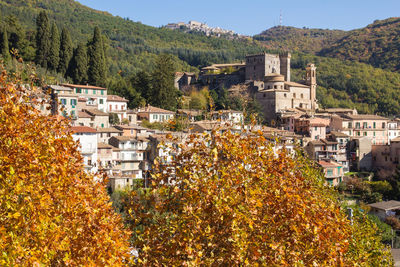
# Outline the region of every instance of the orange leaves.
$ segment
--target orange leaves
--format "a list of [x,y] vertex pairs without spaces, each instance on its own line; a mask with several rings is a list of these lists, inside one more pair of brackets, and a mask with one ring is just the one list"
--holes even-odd
[[87,175],[82,168],[81,157],[71,136],[66,131],[68,125],[66,121],[40,115],[32,104],[37,92],[18,85],[18,81],[12,81],[3,71],[0,77],[0,242],[0,266],[59,265],[126,265],[129,254],[129,232],[125,230],[120,218],[113,212],[103,185],[95,182],[92,176]]

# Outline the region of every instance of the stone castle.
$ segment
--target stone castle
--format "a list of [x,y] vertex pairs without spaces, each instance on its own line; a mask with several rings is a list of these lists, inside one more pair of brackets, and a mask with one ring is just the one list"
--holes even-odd
[[308,64],[306,70],[306,79],[301,82],[291,82],[290,77],[290,64],[291,54],[287,53],[276,55],[263,53],[263,54],[252,55],[246,56],[245,77],[246,81],[252,81],[256,90],[255,96],[257,101],[261,104],[266,120],[270,122],[276,121],[279,114],[291,109],[301,108],[305,110],[314,111],[317,109],[316,91],[316,67],[312,64]]
[[[287,52],[277,55],[264,53],[252,55],[246,55],[246,62],[225,64],[215,64],[202,68],[198,80],[196,78],[196,83],[202,85],[208,85],[211,89],[215,89],[223,87],[228,89],[229,93],[234,94],[238,93],[243,95],[244,91],[256,99],[261,105],[266,121],[272,125],[276,124],[282,114],[298,109],[312,113],[318,108],[316,97],[316,68],[314,64],[308,64],[306,68],[306,73],[305,80],[297,82],[291,82],[291,54]],[[175,82],[177,88],[184,90],[191,87],[191,83],[184,79],[185,75],[177,73]]]

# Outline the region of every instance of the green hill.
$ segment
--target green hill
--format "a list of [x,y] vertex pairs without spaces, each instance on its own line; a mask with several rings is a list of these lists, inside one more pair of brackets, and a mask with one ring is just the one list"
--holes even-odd
[[391,18],[384,20],[378,20],[364,28],[352,31],[343,38],[331,45],[321,50],[318,54],[323,56],[334,57],[342,59],[346,59],[363,62],[370,64],[373,66],[390,70],[400,72],[400,18]]
[[371,24],[363,28],[350,31],[299,28],[284,26],[279,26],[271,28],[255,36],[254,39],[258,40],[264,44],[267,48],[301,52],[322,56],[362,62],[376,67],[398,72],[400,71],[400,18],[390,18],[383,20],[378,20]]
[[313,29],[303,28],[298,28],[287,26],[275,26],[259,34],[254,36],[254,39],[261,41],[267,48],[290,51],[297,51],[299,52],[315,54],[324,48],[328,47],[346,35],[346,31],[336,30]]
[[[33,60],[35,52],[35,20],[40,11],[45,10],[51,21],[55,21],[59,28],[66,27],[70,30],[75,45],[82,41],[86,42],[91,36],[95,26],[99,26],[103,33],[108,39],[108,60],[109,74],[108,88],[130,99],[127,92],[131,82],[130,76],[140,70],[151,71],[154,67],[154,62],[157,55],[163,52],[174,55],[177,70],[183,71],[196,70],[200,67],[213,63],[234,62],[244,60],[246,54],[258,53],[267,49],[277,50],[306,51],[310,53],[316,53],[326,46],[333,47],[333,43],[337,44],[346,39],[351,32],[308,29],[298,29],[290,27],[276,27],[265,32],[262,37],[255,37],[268,43],[267,48],[258,41],[248,40],[229,40],[153,27],[114,16],[106,12],[97,11],[70,0],[0,0],[0,24],[15,16],[22,26],[14,25],[11,30],[24,32],[24,39],[21,45],[23,54],[26,61]],[[376,68],[366,64],[294,52],[292,58],[293,80],[301,80],[306,64],[313,61],[317,66],[319,88],[317,94],[320,104],[326,107],[355,107],[362,112],[379,113],[386,115],[398,115],[400,111],[400,74]],[[381,22],[379,28],[386,27],[393,28],[394,21],[386,26]],[[326,56],[330,55],[331,51],[324,50]],[[48,72],[39,69],[42,74]],[[53,81],[57,80],[59,76],[55,76]],[[395,43],[396,36],[391,43]],[[121,82],[122,77],[126,82]]]
[[15,15],[26,29],[31,38],[35,28],[35,19],[41,10],[45,10],[51,20],[55,20],[59,28],[64,27],[69,29],[76,45],[79,41],[85,41],[93,32],[94,26],[99,26],[110,41],[108,54],[112,57],[109,63],[111,73],[115,73],[121,70],[125,73],[130,73],[153,66],[155,55],[164,52],[173,54],[180,59],[179,66],[182,70],[188,70],[213,63],[238,61],[247,54],[261,52],[264,48],[250,40],[227,40],[219,38],[188,34],[167,29],[160,29],[114,16],[106,12],[97,11],[72,0],[1,0],[0,5],[0,17]]

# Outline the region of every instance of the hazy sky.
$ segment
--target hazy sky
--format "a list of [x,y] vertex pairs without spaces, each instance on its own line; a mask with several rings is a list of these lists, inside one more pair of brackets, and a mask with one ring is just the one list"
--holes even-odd
[[81,3],[97,10],[107,11],[111,14],[129,18],[134,21],[139,21],[145,24],[158,27],[167,23],[194,20],[206,23],[210,26],[233,30],[238,33],[252,35],[279,24],[280,11],[282,14],[282,25],[300,27],[349,30],[363,27],[378,19],[384,19],[390,17],[400,16],[400,0],[280,0],[199,0],[195,1],[161,0],[77,0]]

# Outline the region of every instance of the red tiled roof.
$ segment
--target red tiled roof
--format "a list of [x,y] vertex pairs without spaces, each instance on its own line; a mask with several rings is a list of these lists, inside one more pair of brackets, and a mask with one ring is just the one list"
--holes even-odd
[[325,161],[320,160],[322,161],[318,161],[318,164],[322,166],[323,167],[340,167],[341,165],[337,163]]
[[107,97],[107,101],[122,102],[128,102],[128,100],[120,96],[116,95],[108,95]]
[[107,90],[107,88],[100,87],[88,85],[84,85],[68,84],[61,84],[61,86],[69,87],[74,88],[78,88],[93,89],[102,89]]
[[71,132],[74,133],[96,133],[96,130],[93,128],[86,126],[72,126],[74,127],[70,127]]
[[92,118],[92,115],[91,115],[86,112],[82,111],[78,111],[78,118]]
[[144,107],[146,108],[141,108],[140,111],[138,109],[138,113],[164,113],[175,114],[175,112],[163,109],[157,107],[149,106],[151,105]]

